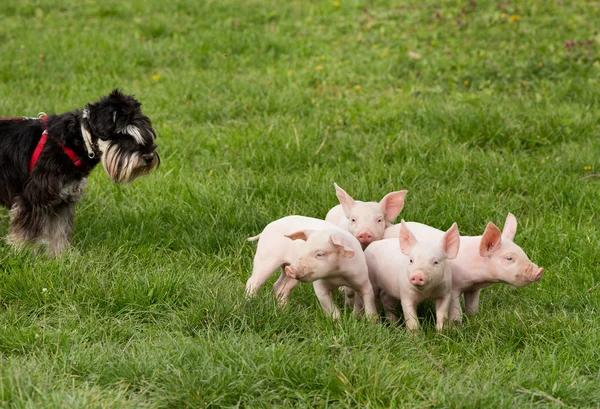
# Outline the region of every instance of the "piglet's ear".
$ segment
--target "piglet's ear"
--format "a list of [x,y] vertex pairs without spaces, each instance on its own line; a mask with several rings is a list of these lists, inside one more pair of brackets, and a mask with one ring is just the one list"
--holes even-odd
[[312,231],[313,230],[303,230],[295,232],[289,235],[284,236],[292,240],[300,240],[307,241],[307,240],[310,235]]
[[355,204],[355,200],[349,195],[341,188],[334,182],[334,186],[336,191],[336,195],[343,209],[344,213],[347,218],[351,218],[351,211]]
[[487,226],[481,239],[479,252],[481,257],[488,257],[500,248],[502,236],[502,234],[498,227],[491,222],[489,222]]
[[515,216],[511,213],[509,213],[506,219],[502,233],[502,236],[512,241],[513,241],[516,234],[517,228],[517,220]]
[[399,240],[400,240],[400,246],[402,253],[409,256],[417,241],[416,237],[413,234],[408,228],[404,220],[401,221]]
[[444,235],[442,239],[442,247],[446,255],[447,259],[455,259],[458,253],[460,246],[460,237],[458,228],[455,222],[451,227]]
[[404,200],[408,190],[398,191],[389,193],[379,202],[383,209],[386,221],[393,222],[399,214],[403,208],[404,204]]
[[335,233],[330,235],[330,240],[335,247],[342,256],[347,259],[351,259],[355,256],[355,252],[352,249],[347,241],[342,235]]

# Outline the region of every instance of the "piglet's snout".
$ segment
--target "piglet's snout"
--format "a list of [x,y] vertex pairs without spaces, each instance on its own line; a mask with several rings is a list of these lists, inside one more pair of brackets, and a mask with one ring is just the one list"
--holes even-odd
[[542,267],[538,268],[537,269],[532,277],[532,281],[539,281],[541,278],[543,274],[544,268],[540,268]]
[[412,285],[419,287],[421,287],[425,285],[426,284],[426,280],[424,276],[421,272],[417,272],[413,274],[412,274],[409,279]]
[[361,244],[369,244],[373,241],[374,237],[371,233],[367,232],[362,232],[356,236],[358,240]]

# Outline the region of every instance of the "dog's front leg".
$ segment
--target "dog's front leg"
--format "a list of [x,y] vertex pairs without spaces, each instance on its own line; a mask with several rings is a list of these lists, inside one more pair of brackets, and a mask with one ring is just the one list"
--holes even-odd
[[48,216],[44,229],[43,236],[41,241],[46,243],[48,246],[48,252],[51,257],[55,257],[61,255],[68,248],[74,229],[74,213],[75,205],[67,204],[66,203],[56,208],[55,208],[53,213]]

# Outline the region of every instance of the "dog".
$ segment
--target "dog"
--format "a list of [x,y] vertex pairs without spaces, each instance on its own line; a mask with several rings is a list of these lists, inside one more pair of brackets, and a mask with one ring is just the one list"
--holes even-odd
[[115,89],[108,95],[93,103],[87,104],[84,108],[58,115],[42,115],[38,118],[0,118],[0,204],[9,208],[9,231],[6,241],[19,250],[26,244],[46,244],[50,256],[62,255],[68,248],[74,228],[74,216],[75,206],[83,194],[87,179],[93,168],[101,162],[104,169],[113,182],[122,184],[131,182],[138,177],[149,173],[160,165],[160,158],[155,143],[156,135],[149,118],[142,113],[141,104],[132,96]]

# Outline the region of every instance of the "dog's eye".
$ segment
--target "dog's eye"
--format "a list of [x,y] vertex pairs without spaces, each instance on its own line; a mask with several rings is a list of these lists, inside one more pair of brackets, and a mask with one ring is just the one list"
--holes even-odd
[[116,123],[116,116],[117,114],[115,110],[113,113],[113,123]]

